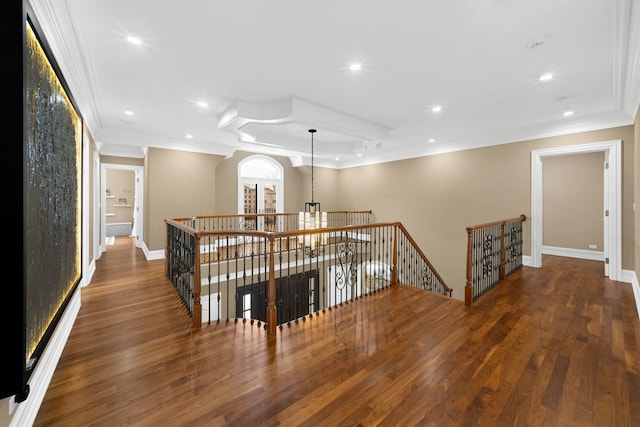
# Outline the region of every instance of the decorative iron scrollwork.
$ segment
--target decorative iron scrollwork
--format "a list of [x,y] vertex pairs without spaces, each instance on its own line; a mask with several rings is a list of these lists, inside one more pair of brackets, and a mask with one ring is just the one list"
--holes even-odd
[[336,265],[335,278],[336,284],[336,288],[342,290],[348,285],[352,287],[356,285],[357,281],[357,271],[356,246],[354,241],[349,238],[343,238],[335,243]]
[[433,291],[433,276],[430,270],[426,265],[422,269],[422,283],[423,289],[430,291]]
[[493,235],[491,234],[487,234],[484,239],[483,244],[482,258],[483,278],[489,277],[492,275],[493,265],[492,259]]

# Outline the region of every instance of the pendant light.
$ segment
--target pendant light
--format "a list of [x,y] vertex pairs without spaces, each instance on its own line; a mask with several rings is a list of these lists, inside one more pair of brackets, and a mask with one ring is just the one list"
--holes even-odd
[[[322,212],[320,206],[320,202],[316,202],[314,198],[314,135],[317,129],[309,129],[308,131],[311,135],[311,202],[305,202],[304,211],[299,212],[299,216],[298,221],[300,230],[315,230],[327,227],[327,212]],[[304,247],[305,253],[311,257],[317,256],[317,247],[325,244],[326,236],[324,233],[318,233],[316,234],[308,234],[299,237],[299,241]]]

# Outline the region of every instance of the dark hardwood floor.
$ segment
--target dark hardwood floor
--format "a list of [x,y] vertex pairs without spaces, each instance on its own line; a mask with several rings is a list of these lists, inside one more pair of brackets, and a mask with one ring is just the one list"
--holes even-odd
[[604,279],[602,262],[544,256],[542,269],[524,267],[487,294],[468,311],[462,302],[400,285],[284,327],[271,340],[257,324],[230,321],[208,325],[193,332],[190,319],[165,277],[163,260],[146,262],[141,250],[134,247],[128,238],[117,238],[98,261],[92,283],[82,291],[82,306],[37,417],[35,426],[374,426],[640,426],[640,325],[630,284]]

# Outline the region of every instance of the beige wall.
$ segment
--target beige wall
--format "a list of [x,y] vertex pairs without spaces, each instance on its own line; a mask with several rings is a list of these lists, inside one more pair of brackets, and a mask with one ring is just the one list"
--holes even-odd
[[[622,226],[623,241],[622,268],[633,269],[633,156],[634,126],[625,126],[616,128],[534,140],[458,152],[347,169],[339,171],[339,204],[343,209],[352,210],[372,209],[377,221],[398,221],[402,222],[432,262],[447,284],[454,289],[454,298],[464,299],[466,251],[466,227],[491,221],[515,217],[523,213],[530,218],[531,192],[530,166],[532,150],[621,139],[623,143]],[[524,229],[524,255],[530,255],[530,222],[526,221]]]
[[215,192],[216,184],[216,167],[223,160],[223,156],[150,148],[145,158],[144,200],[144,238],[146,246],[150,251],[161,250],[165,249],[166,231],[165,219],[188,217],[216,212]]
[[[602,252],[604,248],[604,224],[603,220],[604,200],[604,152],[548,157],[543,159],[543,245],[562,248],[597,251]],[[596,245],[596,248],[590,249],[589,244]]]
[[[331,211],[342,210],[339,201],[338,175],[339,176],[338,170],[314,166],[313,171],[313,201],[320,202],[321,211]],[[290,212],[300,211],[304,206],[304,202],[310,202],[312,198],[312,187],[311,166],[303,166],[299,168],[299,172],[302,177],[301,195],[302,199],[299,204],[294,206]]]
[[[106,223],[133,222],[133,209],[135,193],[135,173],[133,170],[111,169],[106,169],[106,187],[109,192],[109,195],[106,200],[106,205],[105,209],[107,214],[113,214],[106,217]],[[123,203],[121,203],[122,200],[127,200]]]

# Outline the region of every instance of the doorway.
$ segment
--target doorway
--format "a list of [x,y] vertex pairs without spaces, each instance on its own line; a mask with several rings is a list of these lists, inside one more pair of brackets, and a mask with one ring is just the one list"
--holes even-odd
[[[319,281],[319,269],[280,277],[275,279],[276,290],[277,324],[281,325],[315,312],[319,306],[319,291],[317,285]],[[236,302],[236,317],[247,319],[255,319],[267,322],[269,281],[264,281],[241,287],[237,290],[238,295]]]
[[605,275],[614,280],[619,280],[621,273],[621,140],[615,140],[597,143],[537,150],[532,151],[531,180],[532,185],[531,220],[531,267],[542,267],[543,224],[542,217],[542,190],[543,184],[542,161],[545,157],[598,152],[604,152],[605,160],[604,181],[604,241]]
[[281,165],[270,157],[255,155],[244,159],[238,164],[238,213],[244,215],[244,228],[250,230],[263,230],[274,231],[281,230],[283,226],[281,218],[262,216],[252,216],[246,214],[274,214],[283,211],[284,199],[283,179],[284,171]]
[[[100,207],[100,233],[101,251],[105,251],[107,247],[107,243],[109,235],[121,234],[126,227],[126,232],[132,236],[136,247],[141,247],[143,240],[143,211],[142,207],[143,193],[143,166],[137,166],[118,164],[102,163],[101,168],[100,193],[99,200],[101,200]],[[118,188],[111,188],[108,184],[108,171],[133,171],[133,185],[119,185]],[[107,215],[124,215],[131,220],[130,231],[126,224],[129,220],[121,224],[117,223],[117,227],[123,228],[110,227],[109,233],[107,227]]]

